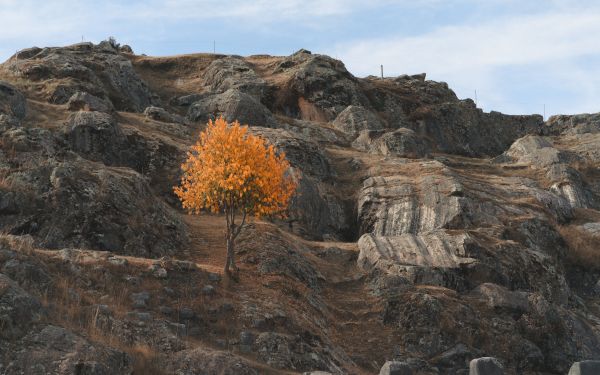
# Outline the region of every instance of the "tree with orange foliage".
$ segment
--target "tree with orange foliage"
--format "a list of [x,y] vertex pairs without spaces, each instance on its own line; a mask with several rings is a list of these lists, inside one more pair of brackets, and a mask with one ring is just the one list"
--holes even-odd
[[[272,145],[267,145],[262,138],[248,133],[247,126],[240,126],[239,122],[227,123],[222,117],[214,121],[210,120],[205,130],[200,134],[200,138],[188,154],[188,158],[182,166],[183,175],[180,186],[174,188],[175,193],[180,199],[184,207],[191,213],[199,214],[204,210],[225,214],[227,223],[226,234],[227,258],[225,268],[226,273],[238,271],[235,261],[234,242],[245,224],[247,216],[283,215],[297,186],[297,177],[290,172],[290,166],[283,152],[277,153]],[[237,215],[241,216],[240,225],[235,224]]]

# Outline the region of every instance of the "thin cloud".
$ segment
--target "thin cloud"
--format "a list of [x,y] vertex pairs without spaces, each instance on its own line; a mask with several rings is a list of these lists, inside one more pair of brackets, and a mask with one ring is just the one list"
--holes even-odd
[[[488,109],[506,108],[511,99],[496,89],[504,81],[510,81],[510,77],[498,76],[498,72],[512,68],[535,71],[543,69],[554,74],[554,79],[560,79],[565,89],[573,89],[574,77],[585,79],[591,73],[575,64],[577,60],[600,56],[598,36],[600,32],[600,7],[587,7],[568,12],[552,12],[530,16],[512,17],[475,25],[459,25],[443,28],[415,37],[396,37],[354,41],[336,45],[335,52],[355,74],[362,75],[374,74],[381,63],[390,75],[425,72],[439,80],[447,80],[464,96],[473,97],[476,89],[488,92],[488,101],[482,102]],[[598,90],[587,82],[585,90],[580,93],[583,102],[590,103],[597,99]],[[527,103],[516,103],[508,109],[514,111],[527,107]],[[564,75],[564,66],[573,69]]]

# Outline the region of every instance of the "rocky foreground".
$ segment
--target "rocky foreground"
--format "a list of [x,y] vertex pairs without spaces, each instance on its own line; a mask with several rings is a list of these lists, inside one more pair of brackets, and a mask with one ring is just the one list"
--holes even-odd
[[[515,116],[483,112],[470,100],[459,100],[445,83],[426,80],[426,75],[356,78],[337,60],[303,50],[287,57],[198,54],[158,58],[135,55],[129,47],[106,43],[84,43],[62,48],[31,48],[20,51],[0,67],[0,374],[285,374],[321,371],[337,374],[401,373],[426,374],[468,374],[471,359],[490,356],[508,374],[566,374],[573,363],[600,357],[600,115],[556,116],[545,122],[541,116]],[[190,217],[183,212],[172,192],[187,150],[207,120],[219,116],[249,124],[251,129],[281,149],[303,177],[287,221],[253,221],[239,239],[240,283],[221,275],[224,260],[223,219],[217,216]]]

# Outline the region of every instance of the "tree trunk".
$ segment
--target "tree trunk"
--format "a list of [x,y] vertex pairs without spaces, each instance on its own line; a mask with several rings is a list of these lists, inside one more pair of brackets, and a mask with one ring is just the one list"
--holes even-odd
[[235,256],[234,239],[229,233],[227,236],[227,259],[225,267],[225,272],[229,274],[232,271],[237,272],[238,269],[235,263]]

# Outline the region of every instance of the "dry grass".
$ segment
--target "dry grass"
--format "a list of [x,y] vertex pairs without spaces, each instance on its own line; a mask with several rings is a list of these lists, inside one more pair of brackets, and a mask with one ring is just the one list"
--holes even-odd
[[559,227],[559,232],[568,246],[567,259],[570,263],[587,268],[591,268],[600,270],[600,238],[592,236],[592,235],[572,225],[570,226],[563,226]]

